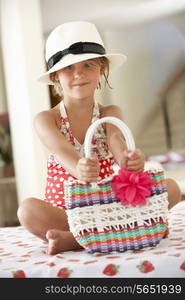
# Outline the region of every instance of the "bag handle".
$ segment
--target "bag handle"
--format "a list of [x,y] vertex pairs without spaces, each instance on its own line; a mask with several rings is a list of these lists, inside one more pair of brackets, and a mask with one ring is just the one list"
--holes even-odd
[[102,118],[97,120],[91,124],[86,133],[84,144],[84,147],[85,157],[90,158],[91,156],[91,145],[93,136],[96,129],[100,124],[105,123],[111,123],[119,128],[125,138],[128,149],[129,150],[134,151],[135,149],[135,144],[133,136],[131,131],[125,123],[119,119],[115,117],[104,117]]

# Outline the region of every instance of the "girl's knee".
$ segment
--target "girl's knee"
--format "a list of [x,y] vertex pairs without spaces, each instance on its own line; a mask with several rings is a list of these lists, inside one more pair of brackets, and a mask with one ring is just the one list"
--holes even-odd
[[181,192],[179,187],[176,181],[172,179],[166,179],[168,195],[169,204],[169,208],[171,208],[180,201],[181,201]]
[[38,200],[34,198],[28,198],[24,200],[23,200],[19,207],[17,211],[17,215],[20,222],[22,224],[31,217],[32,213],[32,209],[34,208],[35,202]]

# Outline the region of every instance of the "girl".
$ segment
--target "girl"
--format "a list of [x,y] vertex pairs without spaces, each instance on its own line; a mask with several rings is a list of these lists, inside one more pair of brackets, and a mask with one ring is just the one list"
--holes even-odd
[[[100,87],[100,80],[103,76],[108,85],[108,70],[120,66],[126,59],[125,55],[118,54],[106,54],[102,40],[96,28],[93,24],[86,22],[69,22],[61,25],[54,29],[48,38],[46,45],[46,59],[49,70],[38,79],[48,84],[53,84],[58,92],[63,95],[60,103],[50,110],[41,112],[35,117],[35,128],[41,140],[50,152],[48,163],[48,171],[45,201],[34,198],[29,198],[23,201],[18,210],[18,216],[21,224],[34,234],[44,240],[48,242],[48,254],[55,254],[61,251],[81,248],[69,230],[65,209],[65,204],[63,190],[63,182],[70,177],[77,178],[84,181],[91,182],[97,181],[113,174],[113,169],[112,167],[115,162],[120,166],[126,166],[130,171],[137,172],[143,171],[145,161],[143,153],[138,149],[133,152],[128,152],[124,139],[119,129],[110,124],[104,124],[99,127],[94,135],[93,144],[94,155],[90,159],[84,157],[84,149],[83,145],[86,132],[91,123],[100,118],[108,116],[112,116],[123,120],[121,109],[115,105],[105,106],[95,103],[94,94],[96,88]],[[180,200],[180,192],[176,183],[172,180],[168,180],[169,207],[171,207]]]

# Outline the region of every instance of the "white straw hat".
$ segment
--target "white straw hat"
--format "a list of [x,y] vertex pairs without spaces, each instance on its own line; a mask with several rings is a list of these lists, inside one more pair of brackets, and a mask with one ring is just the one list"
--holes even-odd
[[96,28],[94,24],[87,22],[81,21],[76,22],[71,22],[65,23],[56,27],[50,34],[46,42],[46,52],[45,56],[48,68],[48,71],[41,75],[38,80],[47,84],[54,84],[50,79],[50,74],[61,69],[73,64],[84,60],[91,59],[99,57],[107,57],[109,61],[110,65],[110,70],[116,69],[118,67],[127,59],[125,55],[121,54],[107,54],[105,50],[104,45],[99,33]]

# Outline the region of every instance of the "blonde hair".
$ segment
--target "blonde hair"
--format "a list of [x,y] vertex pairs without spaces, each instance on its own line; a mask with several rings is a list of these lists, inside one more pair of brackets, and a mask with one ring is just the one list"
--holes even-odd
[[[108,80],[109,74],[109,60],[105,57],[99,57],[92,60],[94,60],[99,64],[102,69],[102,73],[105,81],[105,85],[107,84],[109,87],[110,89],[111,87]],[[62,87],[60,83],[56,78],[57,71],[50,74],[50,80],[54,83],[53,86],[53,91],[54,95],[59,96],[63,98],[63,92]],[[100,89],[101,89],[101,84],[100,81],[97,88]]]

